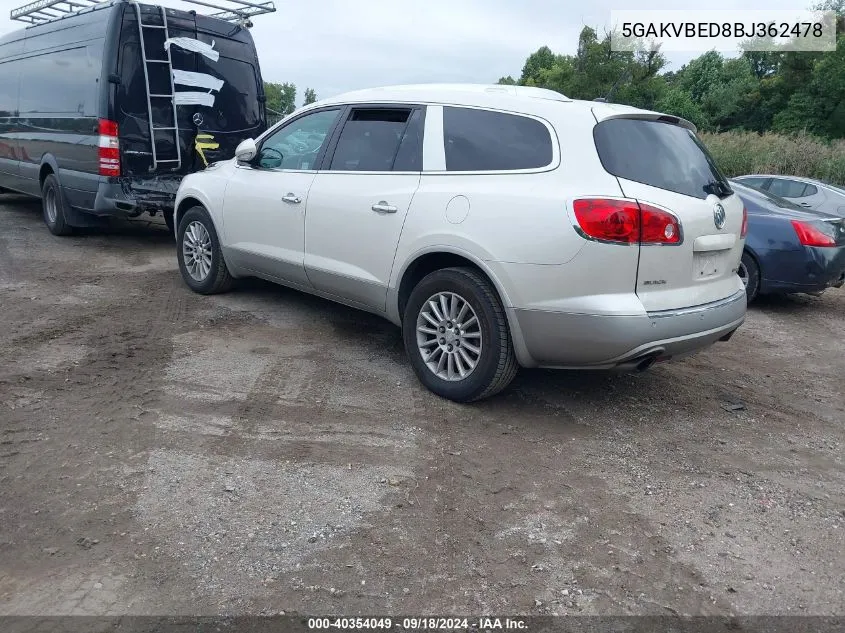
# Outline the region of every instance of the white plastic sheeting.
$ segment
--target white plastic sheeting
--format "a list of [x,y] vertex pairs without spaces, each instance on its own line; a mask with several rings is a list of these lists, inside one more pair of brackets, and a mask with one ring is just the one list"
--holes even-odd
[[224,81],[208,74],[185,71],[174,69],[173,72],[174,83],[180,85],[202,88],[219,91],[223,85]]
[[200,54],[215,62],[219,61],[219,52],[213,49],[215,43],[213,40],[210,45],[192,38],[180,37],[166,39],[164,43],[165,50],[168,50],[171,45],[196,53]]
[[215,99],[215,95],[213,94],[200,92],[181,91],[175,93],[174,98],[175,105],[197,105],[210,107],[214,105]]

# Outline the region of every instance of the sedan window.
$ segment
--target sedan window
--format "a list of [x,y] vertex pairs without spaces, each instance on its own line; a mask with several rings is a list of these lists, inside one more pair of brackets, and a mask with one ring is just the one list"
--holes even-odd
[[764,184],[767,179],[758,177],[740,177],[735,179],[741,183],[758,189],[762,188]]
[[792,198],[802,197],[807,194],[804,193],[806,185],[802,182],[791,180],[775,178],[767,189],[774,194],[781,197]]

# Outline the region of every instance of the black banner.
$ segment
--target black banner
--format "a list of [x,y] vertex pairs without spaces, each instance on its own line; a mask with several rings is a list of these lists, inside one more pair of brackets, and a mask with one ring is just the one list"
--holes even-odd
[[105,617],[65,616],[42,617],[36,616],[0,616],[0,633],[313,633],[317,631],[392,631],[396,633],[419,631],[470,631],[474,633],[505,631],[531,633],[845,633],[845,617],[798,616],[692,617],[625,616],[484,616],[311,616],[286,615],[266,617],[125,616]]

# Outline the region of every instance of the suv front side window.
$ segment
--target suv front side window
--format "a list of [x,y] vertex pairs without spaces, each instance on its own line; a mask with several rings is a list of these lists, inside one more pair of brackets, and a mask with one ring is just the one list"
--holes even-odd
[[321,151],[341,109],[336,108],[310,113],[296,119],[269,136],[262,143],[256,161],[258,167],[264,169],[313,170],[315,167]]

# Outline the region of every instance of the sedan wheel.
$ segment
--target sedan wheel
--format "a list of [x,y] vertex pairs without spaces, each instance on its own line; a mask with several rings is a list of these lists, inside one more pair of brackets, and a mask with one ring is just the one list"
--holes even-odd
[[738,268],[738,275],[746,289],[748,285],[748,271],[746,265],[741,261]]
[[743,254],[737,270],[738,275],[742,281],[746,291],[747,301],[749,303],[755,300],[758,295],[760,283],[760,270],[754,258],[747,252],[743,252]]

